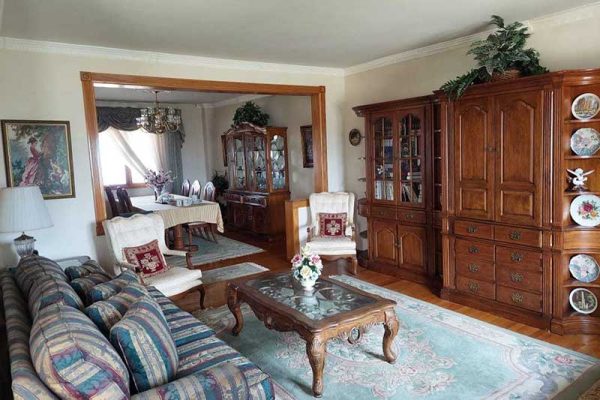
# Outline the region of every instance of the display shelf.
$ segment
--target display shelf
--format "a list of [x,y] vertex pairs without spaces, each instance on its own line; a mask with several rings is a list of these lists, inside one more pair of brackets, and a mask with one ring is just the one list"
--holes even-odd
[[573,155],[569,155],[564,157],[565,160],[593,160],[600,159],[600,155],[584,156]]
[[581,195],[600,195],[600,192],[594,191],[585,191],[583,192],[564,192],[563,194],[568,197],[575,197]]
[[593,288],[600,289],[600,280],[597,280],[593,282],[588,283],[579,281],[575,279],[569,279],[562,285],[566,288],[575,288],[579,287],[586,288]]
[[600,118],[595,118],[593,119],[584,120],[574,119],[569,119],[565,120],[565,123],[570,124],[581,124],[596,123],[600,122]]

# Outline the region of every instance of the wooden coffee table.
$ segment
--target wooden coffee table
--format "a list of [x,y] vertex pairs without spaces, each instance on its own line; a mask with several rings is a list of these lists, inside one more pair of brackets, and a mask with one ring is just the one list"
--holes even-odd
[[296,331],[307,343],[306,349],[313,374],[312,389],[315,397],[320,397],[323,392],[323,372],[327,340],[337,337],[346,339],[352,344],[358,341],[365,328],[377,324],[383,324],[385,329],[383,340],[383,351],[386,361],[392,364],[397,358],[391,346],[398,331],[399,325],[394,308],[396,304],[393,300],[385,299],[343,283],[323,277],[319,279],[312,291],[306,291],[293,280],[290,273],[277,273],[267,272],[256,276],[244,277],[231,281],[228,285],[228,306],[237,321],[231,333],[237,336],[243,328],[243,317],[240,307],[242,302],[246,302],[267,328],[279,331]]

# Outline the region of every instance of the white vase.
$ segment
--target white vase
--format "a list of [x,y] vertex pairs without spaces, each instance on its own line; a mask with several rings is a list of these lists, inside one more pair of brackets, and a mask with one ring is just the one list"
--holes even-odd
[[308,279],[304,279],[300,281],[301,285],[302,286],[304,290],[312,290],[316,282],[316,278],[315,280]]

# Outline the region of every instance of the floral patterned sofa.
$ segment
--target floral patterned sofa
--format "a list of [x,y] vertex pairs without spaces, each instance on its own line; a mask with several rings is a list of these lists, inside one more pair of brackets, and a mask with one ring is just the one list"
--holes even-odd
[[[15,269],[2,272],[0,276],[8,340],[13,395],[15,399],[53,399],[62,398],[117,399],[123,398],[144,399],[274,399],[273,385],[269,377],[250,361],[216,337],[214,331],[177,306],[155,288],[138,285],[145,293],[146,303],[155,303],[159,319],[164,320],[176,363],[169,380],[152,387],[153,378],[145,381],[146,389],[141,392],[131,365],[112,343],[113,337],[108,338],[86,314],[94,303],[82,298],[72,288],[69,278],[56,262],[38,256],[24,258]],[[153,344],[143,343],[139,362],[150,354],[163,355],[165,346],[158,340],[158,352],[154,353],[148,348]],[[103,290],[119,292],[113,281],[101,283]],[[122,317],[121,322],[138,309],[131,306]],[[153,365],[158,369],[168,362],[155,359]]]

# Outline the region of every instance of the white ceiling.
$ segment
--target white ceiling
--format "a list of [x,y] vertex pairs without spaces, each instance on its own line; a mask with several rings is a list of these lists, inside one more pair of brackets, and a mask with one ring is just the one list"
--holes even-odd
[[4,0],[4,7],[0,28],[0,35],[8,37],[212,57],[230,59],[332,67],[347,67],[397,53],[475,33],[487,29],[486,22],[491,14],[499,14],[509,21],[524,20],[595,2],[592,0],[252,0],[96,0],[92,1],[72,0]]
[[[229,100],[241,98],[242,94],[230,93],[217,93],[190,91],[161,91],[158,95],[158,99],[160,103],[186,104],[211,104],[220,103]],[[101,87],[96,87],[95,90],[96,99],[106,101],[138,102],[153,102],[155,97],[153,91],[146,89],[117,88]]]

